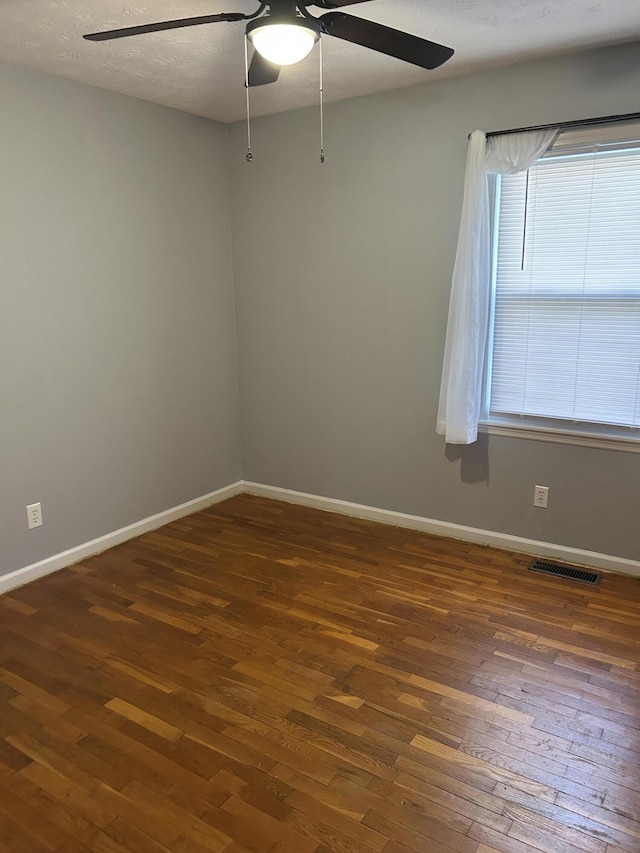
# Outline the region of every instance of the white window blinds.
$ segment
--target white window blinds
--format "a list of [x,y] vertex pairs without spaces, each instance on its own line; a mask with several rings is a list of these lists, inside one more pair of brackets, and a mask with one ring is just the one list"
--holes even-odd
[[528,172],[498,178],[497,238],[492,339],[488,372],[490,416],[519,416],[635,428],[640,427],[640,140],[639,127],[565,133]]

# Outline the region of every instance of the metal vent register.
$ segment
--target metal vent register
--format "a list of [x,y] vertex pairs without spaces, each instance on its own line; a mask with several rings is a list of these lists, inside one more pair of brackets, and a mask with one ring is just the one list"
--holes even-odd
[[602,573],[567,566],[542,560],[534,560],[529,568],[532,571],[551,575],[588,584],[597,584],[601,581]]

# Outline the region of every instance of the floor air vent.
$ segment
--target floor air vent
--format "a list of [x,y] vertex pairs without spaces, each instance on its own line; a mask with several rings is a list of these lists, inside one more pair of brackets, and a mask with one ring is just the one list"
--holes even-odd
[[567,566],[542,560],[534,560],[528,569],[533,571],[568,579],[590,584],[598,584],[602,578],[602,573]]

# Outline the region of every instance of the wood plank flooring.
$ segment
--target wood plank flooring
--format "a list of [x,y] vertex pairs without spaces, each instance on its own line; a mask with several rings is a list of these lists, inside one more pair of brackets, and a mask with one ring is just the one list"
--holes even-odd
[[0,598],[0,853],[160,853],[247,853],[541,853],[640,853],[640,579],[609,575],[595,588],[530,573],[522,557],[243,494]]

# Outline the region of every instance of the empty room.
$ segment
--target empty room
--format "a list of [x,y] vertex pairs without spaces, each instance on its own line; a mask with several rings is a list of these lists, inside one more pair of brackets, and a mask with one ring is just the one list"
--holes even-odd
[[1,188],[0,209],[0,853],[640,853],[640,6],[636,0],[271,0],[110,1],[6,0],[0,5]]

